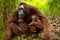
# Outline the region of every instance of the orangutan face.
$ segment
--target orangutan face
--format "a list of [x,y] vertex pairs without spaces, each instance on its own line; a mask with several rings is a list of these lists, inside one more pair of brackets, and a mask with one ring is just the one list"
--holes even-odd
[[24,11],[25,11],[24,5],[20,5],[18,9],[19,9],[18,16],[21,17],[24,15]]

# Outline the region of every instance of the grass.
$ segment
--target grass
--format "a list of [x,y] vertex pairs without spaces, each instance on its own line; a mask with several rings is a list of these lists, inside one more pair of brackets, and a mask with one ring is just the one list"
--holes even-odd
[[[10,40],[21,40],[21,39],[18,35],[17,37],[14,37]],[[38,37],[37,37],[32,40],[40,40],[42,40]],[[30,38],[32,37],[28,36],[27,39],[27,40],[31,40]]]

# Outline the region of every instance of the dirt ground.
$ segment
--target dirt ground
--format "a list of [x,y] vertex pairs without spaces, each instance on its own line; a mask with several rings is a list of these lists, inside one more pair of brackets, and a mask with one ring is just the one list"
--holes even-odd
[[51,36],[52,40],[60,40],[60,16],[50,16],[49,19],[50,24],[51,22],[52,27]]

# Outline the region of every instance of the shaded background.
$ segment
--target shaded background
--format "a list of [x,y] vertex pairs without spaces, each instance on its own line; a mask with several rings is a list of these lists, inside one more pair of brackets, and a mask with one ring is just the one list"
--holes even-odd
[[[58,25],[56,24],[57,23],[57,21],[60,22],[60,19],[59,18],[60,18],[60,0],[0,0],[0,40],[2,40],[4,35],[4,30],[5,30],[5,17],[4,17],[4,13],[6,13],[9,19],[14,11],[17,9],[20,3],[20,2],[25,2],[38,8],[44,14],[50,18],[50,20],[52,20],[50,23],[52,24],[53,23],[53,25]],[[15,37],[10,40],[20,40],[20,37],[17,36],[17,37]],[[35,40],[39,40],[39,38]],[[56,20],[58,18],[58,20]],[[60,25],[60,23],[59,24]],[[28,38],[29,39],[29,37]],[[55,23],[55,24],[54,24]],[[60,26],[59,26],[60,27]],[[60,31],[59,31],[60,32]],[[60,33],[59,34],[60,34]],[[60,36],[59,36],[60,37]]]

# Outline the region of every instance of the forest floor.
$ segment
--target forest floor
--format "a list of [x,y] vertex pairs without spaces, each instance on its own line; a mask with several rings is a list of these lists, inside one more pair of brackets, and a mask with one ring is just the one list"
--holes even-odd
[[50,22],[52,26],[51,37],[53,40],[60,40],[60,16],[50,16],[49,18],[49,22]]

